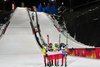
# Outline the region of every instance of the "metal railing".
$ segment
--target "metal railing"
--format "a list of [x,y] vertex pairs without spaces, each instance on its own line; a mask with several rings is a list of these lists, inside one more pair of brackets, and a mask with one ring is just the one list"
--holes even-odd
[[10,22],[11,21],[7,21],[5,25],[4,23],[3,26],[1,28],[0,38],[4,35],[8,26]]

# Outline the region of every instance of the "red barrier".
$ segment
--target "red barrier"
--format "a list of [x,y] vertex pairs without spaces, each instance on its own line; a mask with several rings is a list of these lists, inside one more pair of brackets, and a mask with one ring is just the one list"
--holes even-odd
[[72,49],[69,49],[69,53],[68,54],[70,55],[83,57],[92,58],[96,59],[100,59],[100,48],[76,48]]

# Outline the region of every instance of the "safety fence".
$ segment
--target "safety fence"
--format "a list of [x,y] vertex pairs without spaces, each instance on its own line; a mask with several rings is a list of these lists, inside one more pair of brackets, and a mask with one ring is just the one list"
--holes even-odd
[[1,14],[0,19],[0,39],[4,33],[5,35],[5,32],[10,22],[11,21],[9,21],[12,16],[11,17],[12,13],[9,11],[10,12],[6,11],[0,11],[0,16]]
[[74,56],[78,56],[83,57],[96,59],[100,59],[100,48],[72,48],[71,50],[70,48],[68,54]]
[[6,24],[3,24],[0,30],[0,37],[1,39],[2,35],[4,35],[7,28],[10,22],[9,20]]

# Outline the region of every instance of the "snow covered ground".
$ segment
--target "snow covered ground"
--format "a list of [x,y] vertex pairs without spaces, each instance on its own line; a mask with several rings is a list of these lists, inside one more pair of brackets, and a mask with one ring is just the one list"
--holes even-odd
[[[30,22],[28,14],[26,9],[24,8],[17,8],[14,13],[10,21],[10,23],[6,31],[5,35],[3,35],[3,36],[0,40],[0,67],[44,67],[42,54],[40,48],[37,43],[33,34],[32,33],[31,27],[29,22]],[[39,24],[41,25],[40,27],[42,28],[41,31],[44,38],[46,41],[46,35],[49,34],[50,36],[50,42],[53,42],[58,41],[59,34],[56,33],[58,32],[55,27],[54,29],[53,27],[53,30],[50,26],[54,27],[53,26],[52,22],[51,24],[50,22],[52,21],[48,19],[44,13],[38,13],[39,17],[40,16],[39,20]],[[91,59],[83,58],[68,56],[68,67],[81,67],[79,66],[84,67],[100,67],[100,60],[95,60]],[[63,41],[64,43],[66,41],[64,40],[62,39],[62,43]],[[65,39],[65,38],[63,36],[62,34],[62,38],[63,38]],[[74,46],[74,41],[73,44]],[[43,22],[40,22],[41,21]]]
[[68,67],[100,67],[100,60],[92,59],[85,58],[79,57],[68,56]]
[[[39,58],[42,58],[38,55],[40,54],[33,55],[35,54],[31,55],[27,54],[29,55],[0,55],[0,67],[44,67],[44,64],[40,61],[43,61]],[[68,62],[68,66],[66,67],[100,67],[100,60],[90,59],[78,57],[69,56],[67,57],[68,61],[67,64]],[[59,67],[61,67],[60,65]]]

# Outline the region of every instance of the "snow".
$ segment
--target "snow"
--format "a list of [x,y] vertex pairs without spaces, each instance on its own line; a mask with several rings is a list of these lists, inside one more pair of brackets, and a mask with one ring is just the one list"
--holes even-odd
[[[30,24],[30,20],[26,9],[24,8],[17,8],[13,16],[10,21],[10,23],[7,29],[5,34],[1,40],[0,41],[0,54],[8,54],[6,53],[10,54],[8,53],[13,54],[14,54],[18,53],[16,54],[20,53],[18,54],[26,53],[31,54],[35,52],[36,53],[41,53],[41,52],[38,46],[34,44],[37,44],[37,41],[36,43],[33,33],[32,35],[32,30]],[[37,49],[32,49],[35,47]]]
[[42,59],[43,60],[41,57],[43,57],[39,54],[21,54],[23,55],[19,54],[21,55],[17,54],[12,54],[14,55],[0,55],[0,67],[39,67],[44,66],[43,63]]
[[[40,58],[38,54],[36,55],[38,56],[34,55],[0,55],[0,67],[44,67],[43,63],[42,63]],[[68,63],[67,61],[68,65],[67,67],[100,67],[100,60],[91,59],[78,57],[69,56],[67,57]],[[35,56],[35,60],[34,58]],[[59,67],[61,67],[60,65]]]
[[91,59],[79,57],[68,56],[68,67],[100,67],[100,60],[95,59]]

